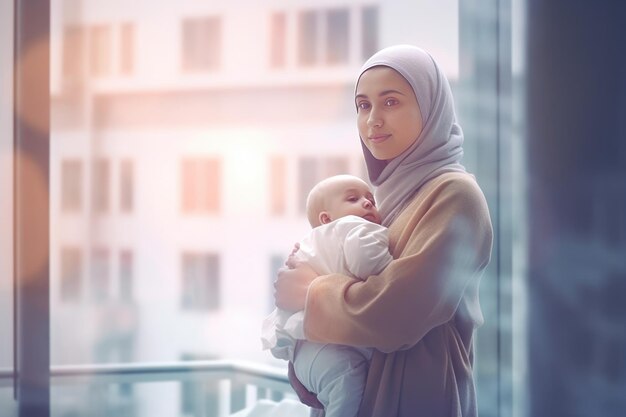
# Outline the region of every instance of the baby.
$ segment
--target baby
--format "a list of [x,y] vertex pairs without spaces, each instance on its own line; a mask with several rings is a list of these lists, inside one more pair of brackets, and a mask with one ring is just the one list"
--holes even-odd
[[[388,246],[388,233],[386,228],[380,225],[381,220],[371,190],[361,178],[348,175],[339,175],[325,179],[314,186],[307,199],[307,216],[313,230],[300,242],[299,250],[294,255],[300,261],[306,262],[319,274],[341,273],[363,280],[382,271],[392,259]],[[276,309],[263,322],[262,340],[264,349],[269,349],[275,357],[293,362],[295,373],[301,383],[310,391],[316,393],[319,401],[324,405],[325,417],[351,417],[357,415],[366,379],[371,353],[370,348],[317,343],[306,341],[303,330],[304,311],[293,313]]]

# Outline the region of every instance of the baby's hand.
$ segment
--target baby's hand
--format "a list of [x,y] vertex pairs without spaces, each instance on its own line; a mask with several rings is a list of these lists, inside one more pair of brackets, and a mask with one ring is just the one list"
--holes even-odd
[[311,283],[319,274],[305,262],[297,262],[296,267],[292,269],[282,268],[279,271],[274,286],[275,290],[274,294],[276,306],[280,309],[292,312],[303,310],[305,306],[308,289]]
[[292,251],[285,263],[286,266],[290,269],[295,269],[297,265],[297,260],[295,255],[299,249],[301,245],[297,242],[296,242]]

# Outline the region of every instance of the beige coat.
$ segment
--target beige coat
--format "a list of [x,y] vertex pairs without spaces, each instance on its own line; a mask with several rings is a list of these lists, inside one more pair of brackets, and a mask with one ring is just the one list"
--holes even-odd
[[492,242],[492,228],[485,198],[472,176],[464,173],[446,173],[426,183],[390,227],[390,250],[394,259],[382,273],[362,281],[338,274],[318,277],[310,287],[305,308],[304,329],[307,339],[317,342],[373,347],[377,349],[372,359],[359,417],[457,417],[473,417],[477,415],[474,383],[472,374],[473,358],[472,342],[474,331],[483,321],[478,298],[479,279],[490,258]]

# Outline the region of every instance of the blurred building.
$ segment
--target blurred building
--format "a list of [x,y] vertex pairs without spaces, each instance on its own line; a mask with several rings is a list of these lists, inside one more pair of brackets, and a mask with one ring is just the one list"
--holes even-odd
[[[313,184],[329,175],[348,172],[366,178],[352,107],[355,76],[362,62],[381,47],[397,43],[415,43],[429,50],[444,68],[456,90],[458,75],[458,8],[456,0],[437,4],[354,0],[317,2],[314,7],[307,1],[145,2],[62,0],[52,2],[51,261],[52,364],[177,361],[199,359],[235,358],[286,366],[259,348],[260,321],[273,307],[273,280],[292,244],[309,230],[303,211],[306,195]],[[158,396],[180,402],[183,413],[191,398],[184,389],[179,398],[168,389]],[[474,165],[478,155],[471,139],[466,147]],[[120,387],[120,395],[133,397],[132,389]],[[159,408],[164,405],[152,400],[145,402]]]

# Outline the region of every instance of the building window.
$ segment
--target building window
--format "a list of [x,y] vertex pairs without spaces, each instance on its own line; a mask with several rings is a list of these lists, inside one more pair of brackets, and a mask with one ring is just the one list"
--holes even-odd
[[131,212],[133,208],[134,180],[133,161],[129,159],[123,159],[120,164],[120,210],[123,212]]
[[60,265],[61,269],[60,274],[60,298],[62,302],[75,302],[80,299],[81,291],[82,260],[80,248],[66,248],[61,249],[61,259]]
[[219,17],[205,17],[203,18],[192,18],[184,19],[182,23],[182,37],[183,47],[182,66],[184,71],[203,71],[214,70],[218,68],[220,62],[221,48],[221,21]]
[[93,76],[103,76],[111,73],[112,44],[111,41],[111,27],[104,25],[99,25],[91,28],[90,33],[90,71]]
[[286,66],[286,42],[287,38],[286,29],[286,14],[281,12],[282,13],[274,13],[271,17],[271,21],[270,52],[271,50],[270,59],[270,63],[273,68],[278,68]]
[[349,19],[349,11],[346,9],[336,9],[334,10],[329,10],[326,15],[327,21],[326,54],[326,62],[331,65],[338,64],[347,64],[349,61],[349,34],[350,30]]
[[67,80],[74,80],[81,77],[83,75],[84,45],[83,39],[84,31],[82,27],[75,25],[71,25],[64,28],[63,37],[62,70],[63,78]]
[[315,64],[317,60],[318,31],[317,14],[315,11],[302,11],[298,17],[298,63],[303,66],[311,66]]
[[98,158],[93,161],[92,174],[92,198],[93,210],[98,213],[103,213],[109,210],[110,169],[110,165],[108,160],[104,158]]
[[187,158],[182,161],[182,210],[186,213],[194,213],[201,212],[218,213],[220,206],[220,181],[221,161],[216,158]]
[[110,298],[110,257],[109,250],[105,248],[97,248],[93,250],[91,264],[91,298],[97,302],[102,302]]
[[279,156],[273,156],[270,161],[270,213],[273,215],[284,215],[286,211],[286,186],[287,174],[286,161],[285,157]]
[[189,310],[215,310],[219,308],[220,300],[219,270],[220,268],[218,255],[212,254],[184,253],[182,257],[182,308]]
[[350,11],[346,8],[335,8],[330,10],[308,11],[299,12],[297,37],[298,41],[298,64],[302,66],[329,65],[348,64],[350,56]]
[[134,49],[135,33],[134,26],[130,23],[123,23],[120,27],[119,45],[120,51],[120,73],[127,75],[132,73],[134,64]]
[[379,48],[378,41],[379,37],[378,16],[378,6],[369,6],[362,9],[362,59],[365,60],[377,52]]
[[299,200],[298,205],[300,212],[304,213],[306,206],[306,200],[310,191],[316,183],[327,177],[335,175],[348,173],[348,159],[345,157],[329,157],[325,158],[313,157],[304,157],[299,159],[298,176],[299,191],[298,196]]
[[82,164],[80,160],[71,159],[73,160],[64,160],[61,165],[61,207],[63,211],[79,211],[82,207],[82,178],[83,180]]
[[127,303],[132,303],[133,299],[134,276],[133,269],[133,252],[129,250],[122,250],[119,255],[119,297],[122,302]]

